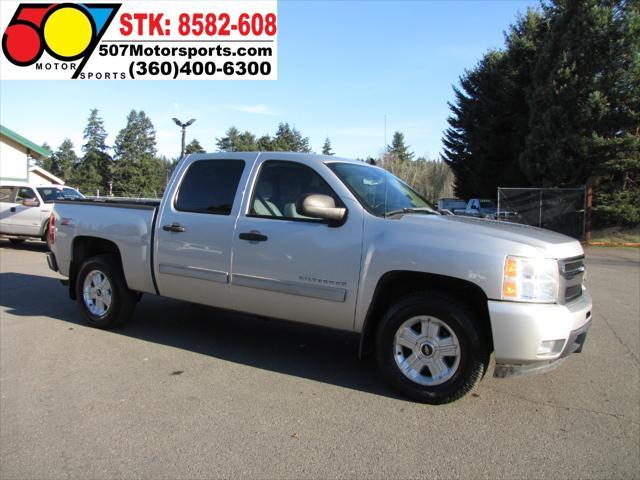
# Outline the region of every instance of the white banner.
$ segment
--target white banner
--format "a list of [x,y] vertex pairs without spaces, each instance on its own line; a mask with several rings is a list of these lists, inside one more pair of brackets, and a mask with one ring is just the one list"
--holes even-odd
[[0,78],[19,80],[133,80],[277,80],[277,0],[160,1],[124,1],[117,3],[105,3],[101,1],[85,1],[81,3],[60,3],[0,1],[0,24],[3,34]]

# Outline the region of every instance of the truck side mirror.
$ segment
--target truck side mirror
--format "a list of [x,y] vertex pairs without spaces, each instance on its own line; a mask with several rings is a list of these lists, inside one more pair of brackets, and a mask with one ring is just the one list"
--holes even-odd
[[39,202],[37,199],[33,198],[24,198],[22,202],[23,206],[28,207],[35,207],[39,206]]
[[339,226],[343,224],[346,218],[347,211],[346,208],[336,207],[334,199],[330,196],[319,194],[307,194],[300,197],[296,203],[296,210],[301,215],[313,218],[324,219],[329,221],[329,226]]

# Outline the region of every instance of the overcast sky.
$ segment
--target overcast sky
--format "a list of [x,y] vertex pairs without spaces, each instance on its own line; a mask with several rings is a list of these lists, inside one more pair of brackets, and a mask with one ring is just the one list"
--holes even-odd
[[215,141],[230,125],[259,134],[273,133],[281,120],[289,122],[310,138],[313,150],[320,151],[325,137],[330,136],[336,154],[347,157],[376,156],[384,146],[386,113],[388,142],[394,130],[404,131],[408,143],[416,154],[434,158],[442,151],[441,139],[449,111],[446,103],[452,100],[452,86],[465,69],[472,67],[486,50],[503,46],[503,33],[516,16],[537,3],[533,1],[282,1],[278,3],[279,25],[279,79],[275,81],[172,81],[91,82],[71,81],[48,82],[1,81],[1,124],[38,143],[47,142],[55,148],[68,136],[79,151],[86,119],[91,108],[98,108],[103,116],[111,145],[131,109],[142,109],[150,116],[156,128],[159,153],[173,158],[180,153],[180,132],[170,119],[175,116],[184,121],[194,117],[198,120],[188,131],[188,140],[196,137],[208,151],[215,151]]

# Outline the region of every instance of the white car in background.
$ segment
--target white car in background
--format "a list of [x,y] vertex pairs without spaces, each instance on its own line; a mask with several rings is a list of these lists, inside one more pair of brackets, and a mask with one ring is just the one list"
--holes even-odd
[[79,198],[84,198],[81,193],[70,187],[58,185],[33,185],[23,182],[2,182],[0,186],[0,235],[7,236],[12,243],[20,243],[29,238],[35,238],[48,242],[48,231],[49,219],[56,200]]

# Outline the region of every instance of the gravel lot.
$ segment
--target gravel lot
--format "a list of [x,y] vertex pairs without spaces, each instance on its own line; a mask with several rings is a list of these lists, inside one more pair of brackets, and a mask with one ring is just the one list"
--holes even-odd
[[379,378],[372,361],[358,361],[356,336],[310,327],[246,317],[145,295],[131,323],[113,332],[87,328],[56,274],[47,269],[42,246],[32,242],[16,248],[0,239],[0,478],[205,478],[218,477],[339,478],[350,477],[577,478],[640,478],[640,250],[595,248],[587,250],[588,284],[594,298],[594,321],[584,352],[569,359],[559,370],[540,376],[501,380],[487,376],[476,393],[450,405],[434,407],[412,403],[396,396]]

